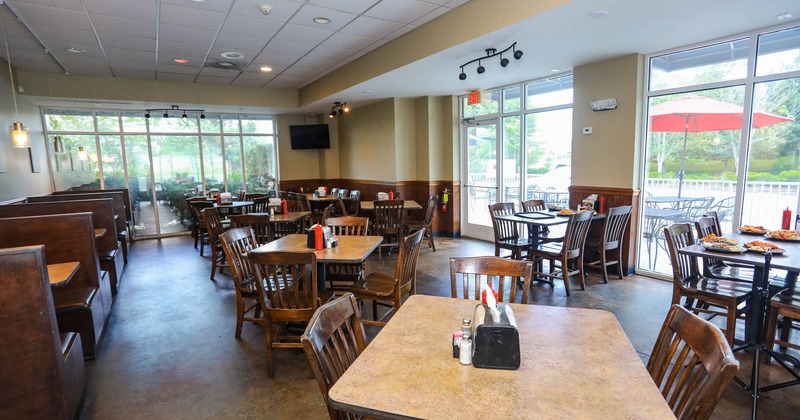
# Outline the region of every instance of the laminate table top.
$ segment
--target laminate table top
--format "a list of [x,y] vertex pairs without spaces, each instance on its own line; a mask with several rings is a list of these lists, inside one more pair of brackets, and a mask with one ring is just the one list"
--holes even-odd
[[[422,206],[414,200],[404,200],[404,210],[421,210]],[[374,211],[374,201],[361,201],[361,210]]]
[[47,264],[47,269],[50,285],[54,287],[57,287],[65,285],[70,281],[77,271],[80,266],[80,262],[76,261],[71,262],[67,262]]
[[[290,212],[285,214],[277,213],[273,215],[270,215],[269,223],[282,223],[295,222],[311,214],[309,211],[302,211],[300,212]],[[269,213],[248,213],[251,215],[261,216],[265,215],[269,215]]]
[[94,229],[94,234],[96,239],[100,239],[101,238],[106,234],[107,230],[106,228],[100,228],[98,229]]
[[[382,236],[338,236],[338,246],[334,248],[326,248],[322,250],[315,251],[318,263],[361,263],[374,251],[383,240]],[[313,251],[313,249],[307,247],[307,234],[290,234],[267,244],[258,247],[249,252],[262,252],[281,251],[302,252]]]
[[613,314],[601,310],[512,304],[520,332],[521,364],[518,370],[479,369],[472,366],[463,366],[452,355],[452,332],[460,328],[462,317],[472,317],[476,301],[419,295],[409,298],[354,363],[329,391],[330,402],[335,408],[377,418],[475,419],[482,418],[609,418],[675,419],[672,412]]

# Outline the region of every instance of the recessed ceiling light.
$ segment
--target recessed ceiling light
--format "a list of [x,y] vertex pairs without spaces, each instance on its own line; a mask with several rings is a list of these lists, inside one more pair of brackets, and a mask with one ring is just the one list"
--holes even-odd
[[242,59],[246,56],[242,53],[233,51],[227,51],[229,52],[224,52],[220,54],[223,58],[232,59]]
[[607,11],[601,10],[597,10],[589,13],[589,17],[594,18],[600,18],[605,17],[608,13]]
[[781,21],[790,19],[794,16],[790,13],[782,13],[784,14],[777,15],[776,18]]
[[77,54],[84,53],[85,51],[85,50],[77,48],[71,47],[67,47],[69,48],[65,48],[65,50],[71,53],[75,53]]
[[550,72],[556,73],[560,71],[559,69],[554,68],[549,70],[552,71]]
[[321,24],[329,24],[331,23],[331,19],[324,17],[316,17],[312,20],[316,23]]
[[362,91],[362,93],[365,93],[368,94],[373,92],[370,90],[366,90]]
[[200,3],[204,3],[208,1],[209,0],[190,0],[191,2]]
[[271,72],[273,69],[269,66],[261,66],[260,69],[263,72]]
[[216,66],[223,67],[232,67],[236,66],[232,63],[228,62],[221,61],[223,62],[220,62],[216,63]]
[[177,58],[172,60],[176,63],[183,64],[189,63],[187,59],[183,59]]

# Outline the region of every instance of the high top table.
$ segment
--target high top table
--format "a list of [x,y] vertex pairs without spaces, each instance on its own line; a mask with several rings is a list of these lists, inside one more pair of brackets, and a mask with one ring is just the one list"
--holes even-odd
[[374,418],[474,419],[575,418],[619,419],[633,418],[650,419],[675,419],[672,412],[613,314],[601,310],[512,304],[520,332],[521,365],[518,370],[479,369],[472,366],[463,366],[452,355],[452,332],[460,328],[462,318],[471,317],[477,301],[418,295],[409,298],[365,350],[329,391],[330,404],[335,408]]

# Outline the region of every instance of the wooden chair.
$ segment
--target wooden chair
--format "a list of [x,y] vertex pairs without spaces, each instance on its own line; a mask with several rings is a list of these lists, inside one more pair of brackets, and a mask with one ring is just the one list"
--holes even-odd
[[[588,211],[570,215],[565,231],[565,235],[559,247],[554,244],[542,244],[539,249],[530,250],[530,256],[532,260],[538,258],[550,261],[549,273],[545,273],[540,270],[534,274],[540,277],[562,280],[565,286],[566,295],[570,296],[571,288],[569,282],[569,276],[577,274],[580,281],[581,290],[585,290],[585,285],[583,261],[583,250],[587,234],[592,220],[593,212]],[[577,269],[570,269],[569,262],[574,259]],[[559,265],[554,264],[557,260]]]
[[248,212],[249,213],[269,213],[269,197],[262,197],[253,199],[253,204]]
[[719,401],[722,395],[739,370],[739,362],[735,359],[730,346],[718,328],[709,322],[698,317],[679,305],[672,305],[663,325],[647,365],[647,369],[673,412],[678,419],[708,419]]
[[388,247],[390,253],[392,247],[398,247],[403,234],[404,200],[377,200],[373,202],[374,204],[374,228],[377,235],[384,237],[384,241],[379,245],[379,256],[382,260],[382,249]]
[[[312,251],[304,252],[277,252],[249,252],[248,257],[254,269],[256,282],[260,297],[259,302],[267,323],[267,332],[266,337],[268,378],[274,377],[273,348],[302,348],[299,335],[289,334],[287,323],[299,323],[309,321],[316,310],[321,304],[318,294],[316,254]],[[272,326],[276,327],[273,334]]]
[[339,188],[332,188],[329,193],[329,195],[336,197],[339,195]]
[[436,250],[433,235],[433,229],[432,224],[439,198],[437,194],[431,194],[428,199],[425,217],[422,221],[413,221],[406,223],[406,230],[409,234],[424,228],[425,232],[424,239],[428,242],[428,246],[435,252]]
[[353,199],[357,199],[360,200],[361,193],[360,190],[351,190],[349,196],[349,198]]
[[346,206],[342,197],[337,196],[334,203],[330,206],[332,206],[330,217],[340,217],[347,216],[348,214]]
[[350,192],[346,189],[339,189],[339,191],[337,192],[336,196],[341,198],[345,198],[348,196],[348,192]]
[[[622,206],[609,209],[605,218],[602,237],[586,243],[586,248],[599,254],[599,260],[592,261],[587,263],[587,266],[598,267],[602,270],[604,283],[608,283],[608,278],[607,267],[610,265],[616,265],[619,278],[623,279],[622,254],[622,243],[624,239],[623,235],[629,222],[632,209],[632,206]],[[607,252],[617,250],[615,260],[607,260]]]
[[[263,324],[266,328],[265,319],[261,317],[261,307],[258,300],[260,295],[255,280],[254,271],[249,260],[244,255],[259,245],[253,230],[249,227],[239,227],[228,230],[220,236],[223,250],[230,264],[236,292],[237,317],[236,322],[235,337],[240,339],[242,327],[244,321]],[[244,316],[253,310],[253,317]]]
[[323,305],[319,308],[309,322],[305,332],[301,337],[302,346],[309,361],[329,412],[330,419],[355,419],[359,417],[352,414],[339,411],[332,408],[328,398],[328,394],[330,389],[366,348],[367,344],[358,303],[352,294],[348,293],[339,298]]
[[664,229],[669,254],[673,269],[673,285],[672,304],[680,304],[681,298],[686,298],[682,306],[696,313],[700,312],[715,315],[724,315],[726,319],[726,335],[728,344],[732,346],[735,334],[735,322],[737,317],[746,311],[745,304],[751,295],[749,285],[725,280],[710,279],[700,275],[696,257],[678,254],[679,249],[695,244],[694,236],[689,223],[676,223]]
[[516,303],[517,291],[521,289],[520,303],[528,304],[528,293],[533,271],[533,265],[532,261],[511,260],[498,257],[486,256],[484,257],[450,258],[451,297],[459,299],[459,289],[463,299],[481,300],[481,287],[491,281],[493,289],[498,292],[498,301]]
[[203,255],[205,245],[210,245],[206,228],[203,220],[200,214],[201,211],[206,208],[213,208],[213,203],[205,200],[201,201],[195,200],[188,203],[193,224],[192,235],[195,240],[195,249],[197,249],[199,242],[200,246],[200,254]]
[[251,228],[254,234],[256,244],[263,245],[273,240],[272,237],[270,218],[268,214],[247,214],[243,215],[234,215],[230,216],[232,227],[238,228],[245,227]]
[[[276,223],[273,228],[272,234],[274,239],[277,239],[291,234],[302,233],[302,229],[304,225],[302,221],[301,222],[283,223]],[[301,202],[293,200],[287,200],[287,210],[290,212],[299,212],[304,211]]]
[[344,201],[346,210],[348,215],[353,216],[357,216],[360,211],[360,198],[361,194],[359,190],[352,190],[350,193],[348,198]]
[[[702,265],[703,267],[702,272],[704,277],[720,279],[748,283],[752,283],[753,274],[753,270],[752,266],[748,266],[729,265],[722,260],[707,258],[702,258]],[[709,235],[713,235],[722,236],[719,230],[719,223],[712,217],[701,217],[694,222],[698,237],[699,239]],[[776,293],[782,289],[775,291]]]
[[[347,290],[355,282],[363,278],[365,271],[365,262],[360,263],[329,263],[325,265],[326,269],[326,277],[330,290],[341,291]],[[367,236],[369,224],[369,219],[365,217],[344,216],[342,217],[331,217],[326,220],[327,226],[331,228],[332,234],[336,236]]]
[[[789,337],[793,320],[800,320],[800,296],[795,289],[787,289],[782,292],[776,294],[771,299],[768,306],[767,319],[765,334],[765,344],[767,349],[773,350],[774,345],[777,344],[782,348],[792,348],[800,351],[800,345],[790,342]],[[781,329],[779,338],[776,339],[776,331],[779,324],[779,317],[781,317]]]
[[221,275],[224,268],[229,266],[226,258],[221,248],[221,244],[219,241],[219,236],[224,233],[225,229],[223,226],[220,214],[217,208],[212,207],[201,210],[201,216],[205,224],[209,239],[209,243],[211,250],[212,265],[210,279],[214,280],[216,270],[218,266]]
[[[375,325],[386,325],[384,319],[395,310],[401,307],[404,294],[412,295],[416,294],[416,264],[424,231],[420,230],[411,235],[401,238],[400,243],[400,249],[394,275],[390,275],[378,272],[373,272],[351,286],[348,290],[360,299],[373,300],[373,320],[365,320],[364,323]],[[392,305],[391,309],[380,318],[376,315],[379,302]]]
[[500,249],[507,249],[511,251],[510,258],[517,259],[521,259],[524,251],[529,251],[533,243],[529,237],[519,235],[518,224],[512,221],[498,219],[497,216],[506,215],[513,215],[515,211],[514,204],[507,201],[507,203],[497,203],[489,205],[489,212],[491,216],[492,224],[494,232],[495,256],[500,256]]

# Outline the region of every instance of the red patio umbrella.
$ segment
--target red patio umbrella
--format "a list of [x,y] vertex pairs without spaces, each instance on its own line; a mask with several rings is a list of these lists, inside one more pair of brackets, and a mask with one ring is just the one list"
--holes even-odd
[[[687,139],[688,133],[743,129],[743,121],[744,115],[742,106],[736,105],[693,94],[688,94],[666,102],[655,105],[650,108],[650,132],[684,132],[684,137],[679,178],[678,198],[681,195]],[[753,112],[752,127],[759,128],[794,120],[792,118],[761,112]]]

